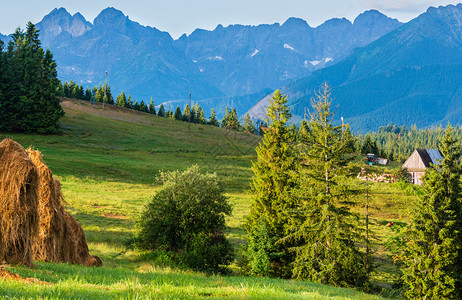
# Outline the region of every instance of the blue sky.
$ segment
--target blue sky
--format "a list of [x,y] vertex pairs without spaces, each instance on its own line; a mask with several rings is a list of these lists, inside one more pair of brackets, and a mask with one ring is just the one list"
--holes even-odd
[[121,10],[133,20],[145,25],[155,27],[163,31],[168,31],[175,39],[184,33],[190,34],[195,28],[213,29],[219,24],[225,25],[238,24],[255,25],[265,23],[282,23],[289,17],[299,17],[305,19],[313,28],[327,19],[345,17],[352,20],[361,12],[371,9],[377,9],[389,16],[404,22],[413,18],[426,11],[429,6],[456,4],[461,1],[428,0],[321,0],[212,0],[111,0],[41,0],[1,0],[0,23],[0,33],[7,34],[12,33],[17,26],[24,27],[27,21],[38,22],[54,8],[64,7],[72,14],[79,12],[91,23],[102,9],[111,6]]

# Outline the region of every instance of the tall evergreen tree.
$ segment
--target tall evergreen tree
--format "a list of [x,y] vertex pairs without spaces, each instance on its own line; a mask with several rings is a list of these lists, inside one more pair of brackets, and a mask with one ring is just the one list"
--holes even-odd
[[277,90],[272,97],[267,112],[269,128],[260,144],[256,149],[257,155],[257,161],[253,162],[252,167],[254,174],[252,186],[253,200],[248,218],[245,225],[248,244],[246,254],[249,261],[249,267],[252,274],[286,277],[291,277],[291,265],[294,256],[288,251],[289,245],[280,241],[286,236],[290,212],[295,206],[295,199],[292,194],[297,185],[298,162],[294,143],[294,137],[288,129],[287,122],[291,116],[287,103],[287,97],[283,95]]
[[190,109],[189,104],[186,104],[186,105],[183,111],[183,121],[188,122],[190,119],[191,123],[194,121],[193,118],[189,119]]
[[226,108],[224,116],[221,122],[221,126],[225,128],[229,127],[228,126],[229,121],[231,117],[231,112],[230,114],[229,108],[227,105]]
[[119,96],[117,96],[116,101],[116,105],[120,107],[126,107],[126,102],[127,100],[124,92],[123,90]]
[[440,163],[428,169],[423,179],[423,192],[415,207],[409,231],[408,230],[409,241],[404,262],[406,267],[402,270],[404,275],[404,281],[408,288],[406,294],[411,299],[462,299],[462,204],[461,167],[458,162],[461,154],[460,142],[454,139],[454,131],[452,127],[448,126],[439,148],[444,158]]
[[220,126],[219,121],[217,120],[215,112],[213,108],[211,110],[211,116],[208,122],[208,124],[214,126],[218,126],[216,127]]
[[332,100],[329,88],[325,83],[313,103],[313,110],[310,114],[310,118],[308,134],[304,137],[305,145],[302,149],[302,159],[305,165],[298,197],[300,201],[298,211],[293,216],[291,232],[286,239],[299,242],[295,249],[296,257],[293,266],[293,273],[295,277],[308,279],[312,281],[339,286],[363,286],[367,281],[364,255],[358,248],[358,243],[362,241],[358,220],[350,211],[350,196],[357,193],[346,180],[348,170],[347,165],[348,161],[342,157],[348,150],[346,141],[342,139],[342,126],[333,126],[335,113],[330,110]]
[[249,114],[247,113],[244,118],[244,121],[243,126],[242,126],[244,131],[250,133],[254,133],[256,130],[252,120]]
[[151,98],[149,106],[149,113],[154,114],[152,115],[156,115],[156,112],[154,104],[152,97]]
[[130,93],[126,101],[125,106],[127,108],[132,109],[133,107],[133,101],[131,96]]
[[177,106],[174,114],[174,119],[177,120],[182,120],[182,114],[181,110],[179,106]]
[[157,114],[158,116],[162,117],[166,117],[166,114],[165,109],[162,103]]
[[140,109],[140,105],[139,105],[137,100],[135,100],[133,105],[133,109],[139,111]]

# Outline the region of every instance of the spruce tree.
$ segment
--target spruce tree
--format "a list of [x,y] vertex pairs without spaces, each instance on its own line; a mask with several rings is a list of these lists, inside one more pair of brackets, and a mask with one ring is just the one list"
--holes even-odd
[[244,122],[242,127],[244,131],[250,133],[254,133],[255,131],[256,130],[252,120],[249,114],[247,113],[244,118]]
[[188,122],[190,119],[191,123],[193,122],[193,118],[189,119],[190,117],[189,118],[190,111],[189,104],[186,104],[186,105],[183,111],[183,121]]
[[218,120],[217,120],[215,112],[213,108],[211,110],[211,116],[208,122],[209,126],[210,125],[219,127],[220,125]]
[[137,100],[135,100],[133,105],[133,109],[137,111],[141,110],[140,109],[140,105],[139,105]]
[[165,109],[162,103],[161,105],[157,114],[157,115],[161,117],[165,117],[166,115]]
[[358,192],[351,189],[350,184],[346,181],[348,160],[342,158],[348,150],[346,141],[342,137],[342,127],[333,125],[335,113],[329,110],[332,102],[329,88],[326,83],[317,95],[317,99],[312,101],[313,110],[310,114],[309,131],[301,139],[305,141],[301,151],[304,164],[298,197],[300,201],[297,212],[292,215],[291,232],[286,239],[300,243],[294,248],[296,257],[293,266],[293,275],[298,278],[306,279],[317,282],[339,286],[363,286],[367,281],[364,255],[358,248],[358,243],[362,242],[361,232],[357,218],[349,211],[350,197]]
[[461,147],[459,143],[454,137],[454,131],[452,127],[448,126],[439,148],[444,158],[440,162],[427,170],[423,180],[423,192],[414,209],[408,234],[409,240],[407,247],[406,256],[404,260],[405,266],[403,273],[404,282],[408,288],[406,294],[411,299],[461,299],[462,295],[462,204],[461,167],[458,161],[461,153]]
[[174,119],[177,120],[181,120],[182,118],[182,114],[181,110],[179,106],[177,106],[174,114]]
[[221,126],[225,128],[229,127],[228,126],[229,120],[231,117],[230,110],[229,112],[229,108],[227,105],[226,108],[224,116],[221,122]]
[[281,239],[286,235],[290,212],[295,206],[295,199],[292,194],[297,185],[297,177],[298,165],[293,136],[288,129],[287,122],[291,116],[287,103],[287,98],[277,90],[272,97],[267,112],[269,128],[260,144],[256,149],[257,155],[257,161],[253,162],[252,167],[254,174],[252,186],[253,196],[253,202],[245,226],[248,244],[246,254],[249,261],[249,269],[252,274],[283,277],[290,277],[291,273],[290,266],[293,260],[293,256],[288,250],[289,246],[285,243],[281,243]]
[[130,93],[126,101],[125,106],[127,108],[132,109],[133,107],[133,101],[131,96]]
[[207,124],[204,112],[201,106],[197,103],[196,102],[195,109],[195,119],[196,123],[201,124]]
[[140,101],[139,110],[143,112],[146,112],[146,104],[145,106],[144,101]]
[[126,97],[124,92],[123,90],[119,96],[117,96],[116,101],[116,105],[120,107],[126,107]]
[[151,98],[149,106],[149,113],[154,114],[152,115],[156,115],[156,112],[154,104],[152,97]]

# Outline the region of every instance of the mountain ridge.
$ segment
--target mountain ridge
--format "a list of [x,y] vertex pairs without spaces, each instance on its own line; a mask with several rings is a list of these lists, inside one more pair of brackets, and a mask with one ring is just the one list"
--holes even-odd
[[[462,4],[435,8],[430,8],[423,14],[366,46],[355,50],[353,54],[337,64],[315,72],[310,76],[288,84],[281,89],[288,95],[289,102],[295,115],[302,116],[309,103],[309,99],[315,96],[315,92],[324,81],[332,87],[332,92],[336,99],[333,104],[337,106],[339,114],[352,124],[353,129],[361,131],[375,130],[390,122],[400,125],[415,125],[422,127],[437,125],[449,120],[457,123],[462,122],[462,117],[451,112],[462,105],[462,78],[460,70],[462,62]],[[257,118],[261,117],[262,108],[269,102],[266,96],[249,112]]]

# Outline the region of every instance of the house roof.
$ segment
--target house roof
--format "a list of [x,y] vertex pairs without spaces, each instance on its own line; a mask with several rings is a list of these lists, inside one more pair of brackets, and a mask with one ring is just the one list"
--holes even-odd
[[436,149],[416,149],[406,161],[403,165],[403,169],[407,169],[410,171],[423,171],[431,166],[431,164],[440,164],[440,160],[444,158],[443,157],[440,151]]

